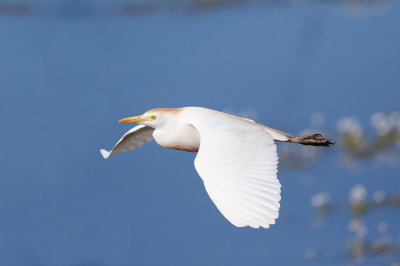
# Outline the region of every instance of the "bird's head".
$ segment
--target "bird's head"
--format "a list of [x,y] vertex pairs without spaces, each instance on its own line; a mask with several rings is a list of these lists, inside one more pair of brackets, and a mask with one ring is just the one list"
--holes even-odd
[[169,119],[172,115],[180,111],[177,110],[179,109],[171,108],[156,108],[158,109],[153,109],[148,111],[142,115],[125,118],[120,120],[119,122],[124,123],[135,123],[145,125],[156,129],[161,127],[171,120],[172,119]]

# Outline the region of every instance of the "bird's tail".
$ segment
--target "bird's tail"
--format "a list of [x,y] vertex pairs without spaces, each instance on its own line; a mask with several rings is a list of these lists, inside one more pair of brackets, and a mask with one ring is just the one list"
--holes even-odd
[[321,134],[312,134],[312,135],[293,137],[289,137],[289,140],[286,142],[297,143],[304,145],[321,146],[330,146],[335,144],[334,142],[329,139],[324,138]]

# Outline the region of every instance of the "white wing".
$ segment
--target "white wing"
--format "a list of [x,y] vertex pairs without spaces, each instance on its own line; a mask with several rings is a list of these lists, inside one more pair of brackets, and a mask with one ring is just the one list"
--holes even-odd
[[127,132],[117,143],[111,151],[109,151],[102,149],[100,151],[103,157],[106,159],[111,155],[116,153],[120,153],[138,148],[147,143],[153,139],[153,135],[152,134],[154,130],[153,128],[143,125],[138,125]]
[[198,130],[201,140],[199,152],[195,160],[195,167],[204,182],[205,187],[210,197],[222,214],[233,224],[238,227],[249,226],[256,228],[261,227],[268,228],[270,224],[274,224],[279,214],[281,186],[277,178],[277,166],[278,162],[277,149],[272,137],[264,129],[241,120],[226,116],[218,112],[216,112],[193,121],[193,126]]

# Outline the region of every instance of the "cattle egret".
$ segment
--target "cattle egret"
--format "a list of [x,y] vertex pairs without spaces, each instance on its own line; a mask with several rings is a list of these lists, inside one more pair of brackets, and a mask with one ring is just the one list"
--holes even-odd
[[129,117],[118,121],[125,123],[138,123],[139,125],[128,131],[117,143],[111,151],[100,150],[103,157],[107,158],[113,154],[132,150],[140,147],[154,138],[157,143],[165,148],[181,150],[197,153],[194,163],[196,169],[203,181],[205,188],[211,199],[224,217],[237,227],[249,226],[255,228],[262,227],[266,228],[275,223],[279,213],[281,194],[281,185],[277,177],[277,166],[278,162],[277,149],[274,140],[278,141],[298,143],[306,145],[329,146],[332,142],[318,134],[308,136],[294,137],[288,134],[265,126],[248,119],[200,107],[185,107],[183,108],[159,108],[150,110],[139,116]]

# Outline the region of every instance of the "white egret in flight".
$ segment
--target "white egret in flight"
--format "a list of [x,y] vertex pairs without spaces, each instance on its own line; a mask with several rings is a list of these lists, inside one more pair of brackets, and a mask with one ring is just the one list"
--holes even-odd
[[142,115],[123,119],[118,122],[135,123],[140,124],[127,132],[117,143],[111,151],[100,150],[104,158],[108,158],[112,154],[133,150],[154,139],[160,145],[166,148],[188,151],[197,153],[194,163],[196,169],[203,181],[206,190],[212,200],[224,217],[237,227],[249,226],[255,228],[262,227],[266,228],[275,223],[279,213],[281,194],[281,186],[277,177],[277,167],[278,161],[277,148],[273,140],[319,146],[330,146],[332,142],[318,134],[308,136],[294,137],[288,134],[265,126],[248,119],[200,107],[185,107],[183,108],[161,108],[150,110]]

